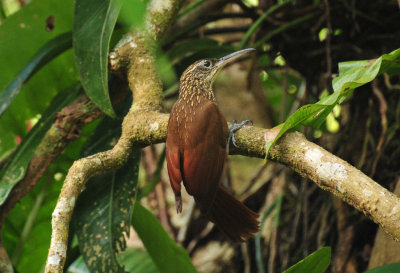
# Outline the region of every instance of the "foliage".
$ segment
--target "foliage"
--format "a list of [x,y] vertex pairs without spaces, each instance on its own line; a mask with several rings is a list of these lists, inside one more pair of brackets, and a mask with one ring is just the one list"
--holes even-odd
[[374,268],[365,272],[366,273],[392,273],[399,272],[400,268],[400,263],[392,263],[394,264],[390,264]]
[[[75,212],[73,217],[74,229],[79,241],[80,251],[90,271],[94,272],[100,269],[107,272],[125,272],[122,266],[119,265],[116,254],[126,249],[125,235],[129,236],[130,220],[130,215],[132,211],[134,194],[137,186],[140,158],[140,153],[136,152],[126,165],[119,170],[95,177],[88,181],[87,186],[78,199]],[[105,118],[97,127],[84,146],[82,156],[87,156],[110,148],[110,143],[120,136],[120,119],[115,119]]]
[[314,128],[319,128],[325,121],[328,115],[333,109],[334,106],[343,102],[354,90],[354,89],[372,81],[379,75],[384,73],[393,74],[398,74],[400,71],[400,48],[388,54],[385,54],[374,60],[354,61],[339,63],[339,75],[332,81],[334,93],[321,99],[321,100],[314,104],[309,104],[301,107],[286,120],[283,124],[279,125],[281,128],[274,140],[266,143],[266,154],[268,154],[269,150],[285,132],[300,125],[310,126]]
[[24,140],[17,148],[11,161],[6,164],[1,170],[0,175],[0,205],[3,204],[14,185],[16,185],[24,176],[26,172],[28,164],[36,151],[36,156],[40,156],[40,151],[35,150],[37,149],[45,134],[49,129],[56,113],[69,104],[76,98],[80,90],[78,85],[76,85],[59,93],[33,129],[28,134],[24,139]]
[[[0,89],[2,94],[8,86],[13,90],[14,95],[6,98],[1,95],[0,108],[2,113],[0,119],[1,140],[0,145],[0,161],[16,147],[16,136],[24,137],[27,133],[26,122],[44,111],[49,105],[51,100],[58,92],[71,86],[77,79],[71,50],[66,52],[55,58],[58,45],[62,48],[65,43],[55,44],[56,40],[52,43],[46,44],[65,32],[71,31],[73,4],[73,0],[59,1],[51,1],[37,0],[8,18],[0,25],[0,60],[13,60],[0,62]],[[56,28],[49,32],[45,28],[45,22],[50,15],[54,17],[57,23]],[[21,87],[22,81],[26,80],[32,72],[37,72],[22,88],[18,96],[15,95]],[[45,63],[46,58],[49,63],[38,72],[39,67]],[[15,100],[7,107],[11,99]],[[41,92],[36,92],[39,86]],[[2,99],[8,99],[7,103]],[[49,61],[48,57],[52,57]]]
[[288,269],[283,272],[286,273],[321,273],[325,271],[328,267],[330,263],[331,250],[330,247],[325,247],[316,251],[297,263]]
[[182,273],[197,272],[190,260],[190,259],[186,251],[172,240],[164,229],[153,215],[138,202],[136,201],[132,217],[132,224],[160,272],[171,272]]
[[117,0],[112,0],[99,2],[95,0],[93,1],[76,1],[75,6],[73,39],[74,43],[74,50],[77,67],[80,75],[82,84],[85,89],[86,93],[96,104],[103,111],[111,116],[115,116],[114,112],[112,108],[108,90],[108,48],[114,26],[118,16],[119,11],[121,7],[121,1]]

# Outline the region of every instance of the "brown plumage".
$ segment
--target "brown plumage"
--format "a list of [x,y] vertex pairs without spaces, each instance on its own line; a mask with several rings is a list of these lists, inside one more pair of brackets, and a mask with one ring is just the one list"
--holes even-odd
[[212,85],[218,73],[225,64],[236,59],[252,49],[245,49],[219,59],[210,59],[197,61],[186,69],[180,80],[180,91],[179,98],[171,110],[168,126],[167,137],[167,165],[171,186],[175,195],[177,213],[181,212],[182,208],[181,193],[181,183],[182,181],[188,193],[193,196],[201,211],[205,215],[213,222],[233,241],[240,242],[254,235],[258,230],[259,223],[257,214],[249,209],[220,186],[220,182],[227,154],[226,148],[229,132],[226,121],[217,106],[214,94],[212,89]]

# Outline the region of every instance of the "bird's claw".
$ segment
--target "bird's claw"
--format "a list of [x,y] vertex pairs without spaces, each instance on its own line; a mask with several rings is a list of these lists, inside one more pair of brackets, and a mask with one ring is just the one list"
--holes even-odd
[[229,147],[230,140],[232,140],[232,144],[237,148],[238,148],[238,144],[237,146],[235,138],[234,136],[234,133],[243,127],[246,123],[250,123],[252,124],[254,123],[250,120],[245,120],[238,124],[236,124],[236,120],[233,120],[232,122],[232,126],[229,132],[228,140],[227,145]]

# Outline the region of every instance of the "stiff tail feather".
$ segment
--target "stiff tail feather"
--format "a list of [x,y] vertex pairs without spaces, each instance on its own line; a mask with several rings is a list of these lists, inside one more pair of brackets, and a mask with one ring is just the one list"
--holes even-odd
[[242,242],[253,236],[259,231],[259,227],[258,214],[254,212],[221,187],[219,187],[216,194],[214,201],[207,214],[208,219],[216,224],[233,242]]

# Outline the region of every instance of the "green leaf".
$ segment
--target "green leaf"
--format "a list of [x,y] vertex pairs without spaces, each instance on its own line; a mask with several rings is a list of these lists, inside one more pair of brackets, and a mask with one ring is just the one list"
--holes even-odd
[[73,44],[76,62],[83,86],[87,95],[93,100],[100,109],[108,115],[116,117],[110,101],[108,89],[108,53],[110,40],[121,6],[121,1],[117,0],[108,0],[104,1],[90,0],[85,1],[75,1],[75,16],[73,38]]
[[400,272],[400,263],[392,263],[394,264],[390,264],[381,266],[371,269],[367,271],[364,272],[367,273],[396,273]]
[[268,155],[269,150],[285,132],[299,125],[304,125],[316,128],[320,127],[323,123],[336,104],[340,104],[353,92],[355,88],[359,87],[372,81],[379,75],[383,73],[400,73],[400,48],[388,54],[385,54],[378,58],[378,59],[366,61],[354,61],[342,63],[339,64],[339,70],[341,73],[332,81],[334,93],[321,99],[321,100],[314,104],[310,105],[306,105],[300,108],[288,118],[273,141],[266,143],[266,154]]
[[0,94],[0,117],[9,105],[15,98],[18,94],[23,85],[29,80],[29,78],[43,66],[58,55],[66,50],[72,46],[72,36],[70,32],[68,32],[58,36],[46,43],[13,80]]
[[[71,31],[72,27],[73,4],[72,0],[59,1],[55,0],[35,0],[26,5],[16,13],[4,20],[0,26],[0,79],[0,92],[4,90],[32,59],[46,43],[64,33]],[[19,94],[3,114],[0,119],[0,131],[2,135],[0,145],[0,159],[4,157],[17,146],[16,136],[24,137],[28,132],[26,122],[40,113],[45,111],[56,94],[72,85],[78,79],[73,59],[72,50],[68,50],[50,62],[41,69],[24,85]],[[51,31],[46,31],[46,19],[51,15],[55,20],[55,28]]]
[[331,255],[331,248],[329,247],[324,247],[316,251],[297,263],[289,268],[283,273],[321,273],[325,271],[328,267],[330,263]]
[[[58,0],[35,0],[25,6],[19,11],[6,19],[0,26],[0,60],[10,60],[0,62],[0,91],[24,68],[24,66],[28,63],[44,44],[63,33],[70,31],[72,27],[73,4],[73,0],[56,1]],[[45,30],[46,20],[51,14],[55,19],[55,27],[51,32]]]
[[120,263],[124,265],[126,270],[130,273],[157,273],[159,272],[156,266],[149,255],[149,254],[142,250],[135,248],[127,248],[123,253],[119,254],[119,257]]
[[[91,272],[124,272],[123,268],[118,262],[116,253],[125,249],[126,245],[124,234],[129,235],[130,221],[130,217],[133,206],[133,199],[137,184],[139,164],[140,160],[140,151],[137,151],[122,168],[116,171],[92,178],[88,182],[85,189],[79,197],[73,218],[76,233],[78,237],[81,253],[87,265]],[[118,138],[121,132],[121,124],[122,120],[118,119],[105,118],[98,126],[85,145],[83,156],[109,149],[113,140]]]
[[339,69],[339,75],[341,75],[355,68],[362,67],[366,67],[370,65],[370,61],[366,60],[359,60],[357,61],[348,61],[339,63],[338,67]]
[[[266,152],[268,155],[269,150],[284,133],[289,130],[303,123],[308,119],[314,119],[318,117],[321,112],[322,111],[327,107],[323,105],[314,104],[310,104],[300,107],[295,113],[290,116],[282,126],[281,129],[273,141],[269,142],[266,142],[265,149],[266,147]],[[310,122],[312,121],[307,121]]]
[[132,224],[135,230],[141,239],[149,254],[161,273],[184,273],[197,272],[190,259],[190,258],[185,249],[175,243],[151,212],[142,206],[139,202],[135,202],[134,210],[132,216]]
[[59,93],[53,100],[50,106],[42,116],[42,117],[34,127],[24,139],[23,141],[18,147],[10,162],[0,171],[0,205],[3,204],[11,190],[24,176],[28,165],[35,153],[36,149],[42,140],[44,136],[52,124],[55,114],[65,106],[72,102],[77,96],[80,90],[80,85],[77,84]]

